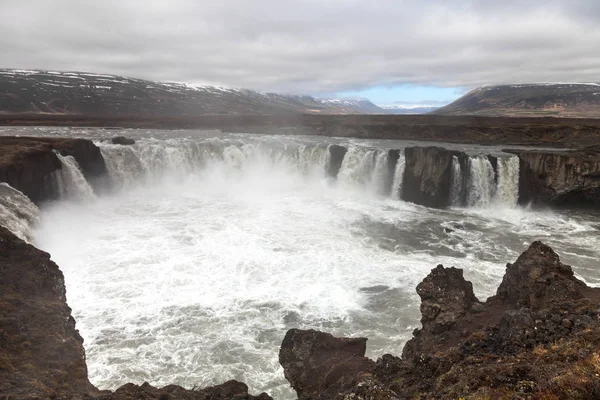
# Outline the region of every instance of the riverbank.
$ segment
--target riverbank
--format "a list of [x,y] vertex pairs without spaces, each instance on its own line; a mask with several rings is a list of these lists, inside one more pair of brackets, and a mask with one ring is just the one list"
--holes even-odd
[[4,115],[0,114],[0,126],[31,126],[110,127],[156,129],[195,129],[218,130],[229,132],[301,135],[310,135],[380,139],[411,140],[498,145],[524,145],[540,147],[583,147],[600,143],[600,119],[536,118],[519,118],[460,116],[414,115],[221,115],[210,115],[167,117],[103,117],[91,118],[87,116],[52,114],[26,114]]

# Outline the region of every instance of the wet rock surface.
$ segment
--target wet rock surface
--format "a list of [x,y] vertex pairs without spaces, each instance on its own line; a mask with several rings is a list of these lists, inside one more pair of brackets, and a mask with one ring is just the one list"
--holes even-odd
[[365,357],[367,338],[337,338],[329,334],[312,330],[304,331],[296,329],[288,331],[283,341],[279,355],[279,362],[283,366],[285,376],[298,395],[299,399],[335,399],[337,394],[349,390],[357,385],[361,380],[370,375],[375,365],[373,361]]
[[74,393],[93,393],[94,389],[88,380],[83,341],[75,326],[75,321],[66,302],[66,295],[63,275],[56,264],[50,260],[50,255],[35,248],[19,239],[0,225],[0,398],[16,398],[64,396]]
[[519,203],[524,204],[548,204],[564,206],[592,206],[600,204],[600,150],[597,145],[572,152],[551,152],[506,150],[519,156],[520,162],[519,193]]
[[56,171],[61,169],[61,163],[55,152],[58,152],[64,156],[73,156],[81,168],[83,174],[92,187],[99,189],[104,185],[107,174],[106,165],[99,148],[90,140],[82,139],[45,138],[22,137],[0,136],[0,182],[5,182],[26,195],[34,202],[38,204],[44,201],[56,199],[58,195],[56,188],[52,181],[52,174]]
[[133,145],[135,144],[135,140],[130,138],[127,138],[122,136],[118,136],[116,137],[115,137],[111,140],[112,144],[127,145]]

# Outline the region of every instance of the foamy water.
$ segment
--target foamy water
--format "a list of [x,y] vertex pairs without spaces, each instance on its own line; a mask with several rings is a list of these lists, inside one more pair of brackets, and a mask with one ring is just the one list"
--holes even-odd
[[[504,273],[506,262],[512,262],[534,240],[540,239],[551,245],[589,283],[600,285],[600,218],[593,214],[530,210],[514,206],[514,185],[509,171],[492,194],[484,167],[476,179],[487,195],[480,207],[433,210],[381,195],[381,182],[388,179],[396,192],[401,187],[402,179],[386,176],[384,148],[380,152],[372,142],[353,141],[337,181],[325,177],[326,145],[322,139],[262,137],[239,135],[224,138],[165,138],[150,132],[138,133],[141,139],[133,148],[101,144],[114,185],[111,193],[90,198],[77,195],[88,189],[69,190],[76,195],[42,208],[41,221],[34,231],[35,244],[49,252],[65,274],[68,300],[85,341],[90,378],[97,387],[113,389],[127,382],[163,385],[174,383],[191,388],[237,379],[248,383],[252,392],[266,391],[276,398],[294,398],[278,362],[278,351],[285,332],[291,328],[316,328],[338,335],[368,337],[368,355],[398,354],[419,323],[419,300],[414,287],[438,264],[463,268],[481,300],[494,293]],[[404,164],[397,164],[395,171],[403,171]],[[510,168],[509,158],[501,166]]]

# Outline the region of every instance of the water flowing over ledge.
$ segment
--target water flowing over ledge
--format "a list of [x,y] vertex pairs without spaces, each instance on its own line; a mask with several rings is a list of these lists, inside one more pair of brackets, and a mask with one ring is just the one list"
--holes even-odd
[[[402,346],[418,322],[418,306],[412,289],[436,262],[463,266],[478,292],[488,294],[501,278],[504,261],[541,234],[566,253],[586,281],[596,283],[597,231],[593,221],[567,214],[535,213],[516,206],[521,188],[521,162],[518,155],[411,146],[287,138],[239,136],[157,139],[137,137],[134,146],[118,146],[102,140],[96,142],[107,172],[104,180],[87,178],[84,157],[50,151],[58,165],[48,176],[50,203],[41,203],[42,217],[32,236],[35,244],[50,252],[65,273],[70,301],[86,344],[91,379],[101,387],[113,388],[127,381],[206,386],[234,378],[246,381],[254,391],[265,390],[284,398],[290,397],[274,352],[286,329],[294,327],[325,329],[340,335],[370,336],[369,355],[377,356]],[[416,193],[443,209],[431,209],[399,200]]]

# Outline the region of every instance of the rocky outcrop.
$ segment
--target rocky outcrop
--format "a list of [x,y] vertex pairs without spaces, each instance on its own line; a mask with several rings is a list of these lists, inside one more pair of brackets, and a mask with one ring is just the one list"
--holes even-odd
[[258,396],[249,395],[247,385],[233,380],[210,388],[189,390],[173,385],[159,389],[146,384],[139,386],[128,383],[114,392],[97,390],[88,380],[83,340],[75,326],[75,321],[66,302],[66,293],[63,275],[56,264],[50,260],[50,255],[24,242],[5,228],[0,228],[0,399],[92,399],[115,400],[151,399],[228,400],[265,400],[272,399],[265,393]]
[[328,176],[332,178],[336,178],[338,174],[342,164],[344,157],[347,152],[347,148],[343,146],[333,144],[328,147],[329,156],[328,159],[327,170],[326,172]]
[[113,144],[126,145],[133,145],[135,144],[135,140],[130,138],[128,138],[121,136],[116,136],[118,137],[114,137],[111,141]]
[[[362,375],[354,387],[348,390],[338,390],[337,398],[314,390],[305,398],[318,399],[401,399],[414,398],[425,399],[454,398],[477,399],[591,399],[600,396],[600,364],[598,360],[600,345],[600,289],[590,288],[574,277],[571,267],[563,264],[551,248],[539,242],[535,242],[512,264],[508,264],[505,276],[495,296],[482,303],[474,296],[471,283],[464,280],[461,269],[438,266],[418,285],[417,292],[421,298],[422,328],[415,331],[414,336],[405,346],[402,358],[388,355],[379,358],[370,373]],[[287,377],[292,383],[301,376],[305,360],[312,360],[310,368],[317,371],[329,363],[327,358],[320,359],[309,352],[299,352],[301,359],[283,366]],[[350,369],[344,381],[354,381],[356,374]],[[293,337],[302,337],[302,333],[295,331]]]
[[236,381],[229,381],[225,383],[217,386],[194,390],[188,390],[176,385],[172,385],[159,389],[152,386],[146,383],[140,386],[132,384],[127,384],[118,389],[113,393],[106,394],[99,396],[99,400],[139,400],[137,399],[152,400],[156,399],[163,400],[265,400],[272,400],[272,398],[265,393],[255,396],[248,394],[248,388],[246,384]]
[[4,228],[0,228],[0,398],[50,398],[63,397],[76,393],[93,393],[96,389],[88,382],[83,341],[75,327],[75,321],[66,302],[66,295],[63,275],[56,264],[51,261],[49,255],[22,241]]
[[296,329],[288,331],[283,341],[279,355],[279,362],[283,366],[285,377],[297,393],[300,400],[317,399],[335,399],[339,393],[346,392],[353,388],[362,380],[369,376],[374,367],[374,362],[365,357],[367,338],[337,338],[329,334],[312,330],[304,331]]
[[420,305],[422,329],[414,331],[415,338],[408,342],[403,349],[403,357],[407,359],[426,353],[430,353],[440,346],[446,345],[450,340],[461,336],[464,333],[453,328],[465,321],[471,313],[481,311],[483,307],[473,293],[472,284],[464,279],[462,270],[455,268],[445,268],[439,264],[417,287],[417,292],[421,299],[421,307]]
[[575,277],[571,267],[560,262],[559,256],[548,246],[536,240],[529,249],[520,256],[514,264],[507,264],[506,273],[497,291],[495,299],[500,301],[509,308],[516,309],[525,307],[533,310],[548,309],[583,298],[586,285]]
[[574,152],[552,152],[505,150],[518,155],[520,162],[519,197],[520,204],[545,204],[565,206],[597,206],[600,202],[600,150],[598,146]]
[[456,152],[439,147],[407,147],[405,151],[406,164],[405,168],[401,198],[403,200],[430,207],[442,208],[450,205],[450,197],[452,181],[452,164],[453,156],[458,156],[465,157],[464,153]]
[[62,164],[56,155],[55,151],[65,156],[73,156],[78,163],[86,179],[95,190],[103,187],[107,178],[107,171],[105,163],[99,148],[91,141],[82,139],[39,138],[18,137],[0,137],[0,182],[5,182],[26,195],[34,202],[38,204],[44,201],[58,198],[57,188],[53,181],[53,173],[62,168]]

